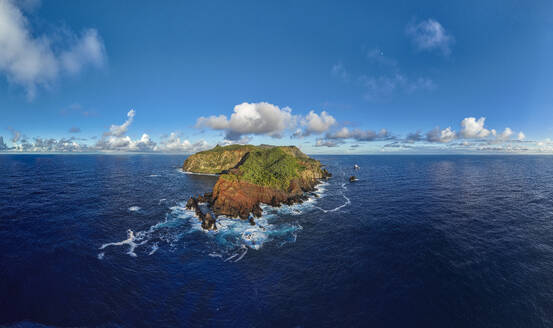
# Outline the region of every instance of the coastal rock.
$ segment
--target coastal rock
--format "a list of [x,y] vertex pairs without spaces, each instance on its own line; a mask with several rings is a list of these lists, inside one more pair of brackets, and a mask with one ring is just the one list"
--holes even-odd
[[203,228],[207,230],[217,230],[216,221],[213,217],[210,212],[204,213],[202,210],[199,205],[198,199],[194,198],[195,197],[190,197],[188,201],[187,200],[186,208],[190,210],[193,210],[198,218],[201,222],[202,229]]
[[322,165],[319,161],[313,159],[304,154],[296,146],[269,146],[234,145],[223,147],[218,146],[211,150],[198,153],[189,157],[182,166],[184,170],[200,173],[221,173],[212,192],[188,200],[186,207],[194,210],[201,221],[203,229],[216,229],[215,218],[209,213],[203,214],[198,203],[208,203],[215,216],[222,215],[230,217],[238,217],[254,224],[253,217],[262,217],[261,204],[266,204],[276,207],[282,204],[291,205],[305,201],[319,182],[332,176]]

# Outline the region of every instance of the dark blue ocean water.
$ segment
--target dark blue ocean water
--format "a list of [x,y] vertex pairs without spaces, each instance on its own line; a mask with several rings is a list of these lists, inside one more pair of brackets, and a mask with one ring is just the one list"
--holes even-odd
[[[318,190],[320,197],[302,205],[266,210],[261,229],[238,220],[220,220],[218,233],[205,233],[183,205],[189,196],[209,191],[217,178],[184,174],[178,170],[185,156],[139,155],[6,155],[0,156],[0,325],[21,327],[50,326],[159,327],[181,326],[298,327],[553,327],[553,158],[525,156],[318,156],[335,176]],[[345,182],[352,173],[360,180],[352,184]],[[353,173],[354,162],[362,169]]]

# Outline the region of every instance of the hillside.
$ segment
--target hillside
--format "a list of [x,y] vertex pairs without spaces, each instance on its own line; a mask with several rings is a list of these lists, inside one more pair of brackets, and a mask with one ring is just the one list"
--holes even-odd
[[219,146],[207,151],[197,153],[187,158],[183,166],[183,170],[195,173],[221,174],[211,193],[201,198],[209,203],[215,216],[222,215],[247,219],[252,212],[256,216],[261,216],[260,203],[278,206],[283,203],[290,204],[303,201],[306,197],[305,193],[311,191],[321,179],[327,178],[331,175],[323,168],[320,162],[309,157],[303,153],[295,146],[272,146],[233,145],[223,147]]

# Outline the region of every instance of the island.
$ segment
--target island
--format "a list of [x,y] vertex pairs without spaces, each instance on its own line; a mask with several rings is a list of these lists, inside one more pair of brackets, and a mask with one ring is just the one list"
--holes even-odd
[[[217,216],[221,215],[249,220],[251,224],[255,224],[254,217],[262,217],[261,203],[276,207],[282,204],[290,205],[304,202],[313,193],[315,186],[323,180],[328,179],[331,175],[318,160],[309,157],[294,146],[248,145],[235,145],[221,146],[217,145],[213,149],[196,153],[187,158],[182,167],[184,172],[204,174],[218,174],[218,179],[212,191],[196,197],[191,197],[186,204],[187,208],[195,211],[204,229],[211,230],[217,229],[216,222]],[[203,209],[201,204],[208,204]]]

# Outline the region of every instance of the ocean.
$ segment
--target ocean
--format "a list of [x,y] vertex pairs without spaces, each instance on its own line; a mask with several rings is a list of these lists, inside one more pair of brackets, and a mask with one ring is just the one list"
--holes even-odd
[[[179,169],[186,156],[150,155],[0,155],[0,326],[14,327],[553,327],[553,156],[316,156],[334,176],[318,188],[315,196],[304,204],[277,208],[264,207],[264,214],[255,227],[237,219],[219,219],[217,232],[203,231],[193,213],[183,208],[188,197],[210,191],[217,177],[185,174]],[[347,180],[352,174],[359,179],[352,184]]]

